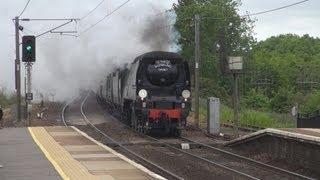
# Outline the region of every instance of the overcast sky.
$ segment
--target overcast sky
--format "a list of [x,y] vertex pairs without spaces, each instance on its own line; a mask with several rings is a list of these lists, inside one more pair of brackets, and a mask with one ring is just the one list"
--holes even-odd
[[[132,61],[129,57],[133,57],[143,52],[151,50],[173,50],[168,46],[155,47],[151,42],[150,34],[142,34],[146,27],[156,24],[164,24],[161,19],[149,19],[157,16],[153,16],[170,8],[176,0],[132,0],[114,14],[80,37],[61,36],[54,34],[47,34],[37,39],[37,60],[33,67],[33,92],[53,92],[62,97],[74,93],[80,87],[92,86],[94,80],[121,64]],[[258,40],[263,40],[271,36],[288,33],[293,33],[301,35],[308,34],[315,37],[319,37],[320,18],[320,1],[312,0],[296,6],[265,14],[252,17],[257,19],[254,30]],[[0,38],[2,42],[0,53],[0,87],[5,87],[10,90],[14,90],[14,62],[15,56],[14,25],[11,19],[18,15],[24,7],[28,0],[2,0],[0,8]],[[26,10],[20,18],[81,18],[102,0],[31,0]],[[82,32],[107,14],[127,0],[107,0],[95,11],[83,20],[77,23],[73,23],[59,30],[74,30]],[[242,5],[239,9],[239,14],[254,13],[287,5],[299,1],[291,0],[242,0]],[[20,23],[25,29],[22,34],[38,34],[62,23],[58,22],[31,21]],[[153,29],[148,30],[160,35],[155,39],[161,43],[158,39],[167,38]],[[63,89],[74,86],[72,91]],[[148,24],[149,21],[154,21],[157,23]],[[20,77],[24,78],[23,70]]]
[[[319,29],[320,25],[320,10],[319,12],[320,5],[320,1],[316,0],[310,0],[301,4],[276,11],[268,13],[255,16],[251,17],[257,19],[254,30],[256,34],[255,37],[259,40],[264,40],[269,37],[277,35],[282,34],[292,33],[300,35],[308,34],[314,37],[320,37],[320,33]],[[250,13],[254,13],[277,8],[280,7],[295,3],[301,0],[241,0],[242,4],[239,14],[246,14],[246,10]]]

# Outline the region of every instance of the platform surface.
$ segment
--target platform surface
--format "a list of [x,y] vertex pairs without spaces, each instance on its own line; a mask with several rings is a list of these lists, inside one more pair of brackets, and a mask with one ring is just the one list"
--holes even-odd
[[317,137],[319,137],[320,140],[320,129],[318,128],[285,128],[283,129],[279,129],[281,130],[294,133],[305,135]]
[[58,180],[63,178],[59,175],[56,171],[54,167],[47,159],[43,153],[36,144],[30,134],[27,128],[5,128],[0,130],[0,163],[3,167],[0,168],[0,180],[34,180],[38,179],[53,180]]
[[224,145],[229,146],[242,143],[242,142],[246,142],[268,135],[275,136],[292,139],[303,142],[315,144],[320,145],[320,129],[306,128],[288,128],[276,129],[268,128],[253,133],[242,136],[229,142]]
[[164,179],[164,178],[150,171],[144,167],[134,162],[122,155],[116,152],[110,148],[94,140],[74,127],[34,127],[30,128],[8,128],[0,130],[0,165],[4,166],[0,169],[0,180],[13,179],[44,179],[48,180],[63,179],[73,179],[80,180],[95,179],[99,180],[110,179],[121,179],[125,180],[138,179]]

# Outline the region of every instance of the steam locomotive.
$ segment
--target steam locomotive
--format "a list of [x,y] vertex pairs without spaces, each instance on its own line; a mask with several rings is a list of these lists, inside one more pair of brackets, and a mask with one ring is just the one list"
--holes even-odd
[[157,129],[168,134],[179,136],[182,128],[186,125],[186,119],[191,108],[190,77],[190,73],[188,64],[179,54],[170,52],[158,51],[154,51],[143,54],[136,58],[131,65],[120,69],[117,69],[106,77],[101,83],[98,89],[97,94],[98,98],[104,102],[111,112],[119,112],[121,119],[130,124],[133,129],[142,133],[148,133],[152,130]]

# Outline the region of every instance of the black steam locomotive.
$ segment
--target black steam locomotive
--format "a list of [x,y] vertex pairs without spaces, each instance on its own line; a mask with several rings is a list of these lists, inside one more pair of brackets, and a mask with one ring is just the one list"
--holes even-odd
[[101,83],[97,93],[99,99],[106,103],[111,112],[119,112],[123,120],[127,122],[136,130],[143,133],[148,133],[154,129],[158,129],[172,135],[179,136],[182,128],[186,125],[186,119],[191,108],[190,77],[189,67],[186,61],[178,54],[170,52],[154,51],[142,55],[136,58],[132,64],[128,67],[116,70],[105,78]]

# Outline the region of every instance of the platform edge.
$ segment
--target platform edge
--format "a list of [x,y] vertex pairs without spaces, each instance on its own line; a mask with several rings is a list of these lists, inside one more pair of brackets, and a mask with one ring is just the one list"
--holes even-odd
[[49,161],[54,167],[61,177],[65,180],[69,180],[70,178],[67,176],[59,165],[50,154],[43,146],[35,135],[32,129],[33,128],[28,127],[29,132],[31,135],[34,141],[38,146],[44,154]]
[[97,141],[88,135],[77,128],[73,126],[71,126],[73,129],[80,133],[87,138],[100,146],[114,154],[123,160],[127,162],[136,167],[147,174],[153,177],[154,178],[161,180],[165,180],[167,179],[151,171],[142,165],[135,162],[129,159],[123,155],[119,153],[107,146]]

